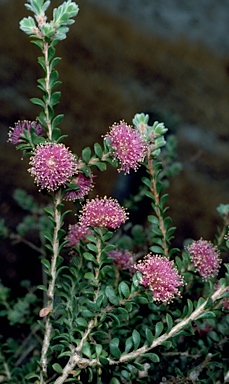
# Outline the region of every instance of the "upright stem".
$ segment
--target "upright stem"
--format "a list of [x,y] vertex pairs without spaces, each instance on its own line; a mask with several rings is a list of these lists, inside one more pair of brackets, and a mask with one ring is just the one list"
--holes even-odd
[[157,190],[155,171],[152,164],[152,160],[149,151],[148,156],[148,170],[151,176],[151,183],[152,181],[151,192],[153,193],[155,201],[155,211],[159,221],[159,226],[162,236],[162,240],[164,253],[166,257],[169,257],[169,251],[167,242],[166,237],[166,229],[164,223],[163,215],[161,214],[160,203],[160,196]]
[[44,42],[44,46],[43,51],[45,60],[46,72],[45,84],[46,84],[47,99],[45,101],[45,109],[46,121],[48,130],[47,135],[51,142],[52,140],[52,129],[50,116],[49,112],[49,108],[51,96],[50,77],[51,74],[49,61],[48,56],[49,44],[46,42]]
[[[50,310],[50,314],[53,312],[54,304],[54,297],[56,277],[56,268],[57,260],[59,253],[59,243],[58,234],[61,227],[61,213],[59,207],[61,200],[61,191],[57,191],[54,197],[54,223],[53,246],[53,254],[51,262],[51,271],[50,269],[51,278],[48,289],[47,296],[47,306]],[[48,315],[45,325],[45,330],[43,343],[41,355],[41,365],[40,384],[45,384],[45,380],[47,376],[47,367],[48,363],[47,354],[50,343],[52,328],[52,324],[50,319],[50,315]]]

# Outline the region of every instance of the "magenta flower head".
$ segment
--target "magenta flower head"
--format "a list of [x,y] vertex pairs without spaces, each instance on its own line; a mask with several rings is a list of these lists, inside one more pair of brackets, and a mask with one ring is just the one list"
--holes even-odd
[[71,180],[71,185],[74,185],[78,188],[76,189],[68,190],[65,195],[65,200],[69,200],[73,201],[77,199],[82,199],[90,192],[94,185],[93,180],[93,175],[90,175],[90,177],[83,176],[85,175],[81,173],[79,174]]
[[116,229],[120,227],[127,219],[127,214],[124,208],[120,206],[117,200],[110,198],[105,197],[103,198],[97,198],[90,200],[88,200],[82,209],[80,220],[83,226],[90,227],[103,227],[107,228]]
[[74,224],[76,225],[71,225],[70,224],[68,233],[66,237],[67,242],[66,247],[71,247],[75,246],[79,244],[80,240],[85,240],[86,236],[87,235],[91,233],[89,229],[80,224]]
[[75,159],[73,155],[65,145],[61,143],[56,143],[46,142],[46,143],[38,145],[34,151],[34,155],[30,159],[30,164],[31,168],[28,170],[35,179],[35,183],[42,189],[46,189],[49,191],[54,191],[69,182],[71,177],[76,173],[76,163]]
[[34,129],[37,136],[43,136],[45,132],[42,126],[36,121],[29,121],[26,120],[22,121],[18,121],[13,128],[11,126],[10,128],[8,141],[13,144],[16,145],[17,145],[23,142],[24,131],[26,130],[26,131],[30,132],[32,127]]
[[197,241],[194,241],[186,247],[186,251],[190,254],[191,259],[196,269],[200,274],[202,276],[203,280],[207,280],[215,276],[218,272],[219,267],[221,262],[219,255],[220,255],[218,250],[216,246],[214,246],[211,242],[201,239]]
[[134,273],[135,270],[134,265],[134,254],[125,249],[120,250],[118,249],[115,250],[113,250],[108,253],[108,257],[113,259],[114,263],[117,267],[118,269],[123,270],[127,270],[131,273]]
[[105,138],[110,146],[112,151],[112,156],[120,162],[120,167],[117,171],[123,171],[128,174],[132,168],[136,171],[139,166],[139,162],[143,162],[146,154],[147,143],[139,131],[126,124],[123,120],[119,124],[115,124],[111,127],[110,132],[105,135]]
[[151,290],[153,294],[154,300],[165,303],[170,303],[175,296],[180,296],[180,292],[178,291],[178,287],[183,285],[183,278],[179,275],[177,270],[174,266],[173,261],[168,260],[168,258],[159,255],[155,255],[148,254],[144,259],[135,264],[135,268],[143,274],[140,280],[140,283]]

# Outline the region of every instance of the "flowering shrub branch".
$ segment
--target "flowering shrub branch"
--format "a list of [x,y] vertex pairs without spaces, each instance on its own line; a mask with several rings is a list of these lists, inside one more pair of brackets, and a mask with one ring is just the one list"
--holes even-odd
[[[182,252],[173,246],[175,231],[165,205],[168,195],[164,192],[168,173],[175,173],[179,168],[173,157],[174,140],[166,136],[168,131],[163,123],[155,122],[151,125],[148,115],[142,113],[134,115],[133,126],[123,121],[113,124],[104,136],[102,145],[95,143],[93,149],[87,147],[83,149],[80,158],[62,143],[66,136],[62,134],[59,126],[64,116],[55,114],[55,107],[60,100],[61,93],[55,90],[60,83],[56,67],[61,58],[55,56],[55,45],[66,38],[68,30],[79,10],[77,5],[70,0],[65,1],[53,11],[52,20],[48,21],[46,12],[52,3],[48,0],[27,0],[25,7],[35,15],[22,19],[20,27],[43,54],[37,59],[45,75],[37,81],[43,97],[30,100],[43,109],[34,121],[17,122],[9,131],[9,142],[29,158],[29,172],[38,188],[50,201],[45,207],[38,204],[23,191],[17,191],[17,201],[22,208],[29,212],[15,230],[10,230],[3,219],[0,220],[0,236],[23,242],[39,254],[43,268],[43,284],[37,287],[45,293],[43,305],[27,282],[23,284],[27,291],[25,295],[14,302],[9,288],[0,283],[1,316],[7,318],[11,326],[26,324],[29,328],[29,335],[20,346],[21,340],[8,339],[0,346],[0,382],[9,383],[60,384],[66,382],[82,383],[91,382],[117,384],[124,383],[160,383],[164,378],[166,366],[166,381],[198,377],[203,382],[217,382],[227,371],[225,358],[220,356],[222,345],[227,344],[229,336],[228,331],[229,286],[228,266],[221,258],[229,249],[229,205],[222,205],[217,209],[224,222],[216,237],[215,243],[202,239],[188,241]],[[105,196],[92,198],[88,197],[95,183],[93,172],[94,167],[102,172],[110,166],[125,174],[138,170],[140,166],[145,167],[146,175],[142,180],[143,186],[136,202],[144,195],[150,200],[152,211],[146,225],[131,225],[127,209],[121,206],[118,200]],[[66,201],[77,202],[74,206],[75,222],[66,227]],[[26,237],[32,228],[39,232],[39,244],[35,245]],[[176,356],[181,369],[170,363],[171,356]],[[26,351],[18,358],[22,345]],[[198,357],[202,362],[200,367],[194,360]],[[220,345],[218,335],[223,338]],[[218,274],[225,276],[218,280]],[[204,375],[212,381],[205,381]]]

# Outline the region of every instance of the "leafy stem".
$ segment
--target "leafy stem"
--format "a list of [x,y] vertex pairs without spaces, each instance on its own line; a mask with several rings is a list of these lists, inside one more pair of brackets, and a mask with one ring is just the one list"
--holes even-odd
[[156,172],[153,166],[153,161],[151,156],[151,152],[152,151],[148,150],[147,163],[147,168],[150,174],[151,178],[151,191],[154,197],[154,209],[159,221],[159,227],[162,237],[162,246],[164,251],[164,255],[169,258],[169,250],[166,235],[166,230],[165,223],[164,221],[162,208],[160,206],[160,195],[158,191],[157,182]]
[[[54,295],[55,289],[57,261],[59,253],[59,249],[60,243],[58,235],[62,225],[61,214],[60,210],[61,198],[61,191],[57,191],[54,197],[54,212],[53,217],[54,225],[53,242],[52,246],[53,252],[51,263],[51,267],[50,272],[51,278],[48,289],[47,294],[47,306],[52,314],[54,305]],[[41,355],[41,365],[40,384],[45,384],[45,379],[47,375],[47,367],[48,363],[47,358],[47,354],[50,343],[51,338],[52,326],[50,315],[48,315],[46,320],[44,337]]]
[[46,42],[44,42],[43,52],[44,54],[46,71],[46,75],[45,82],[46,90],[47,94],[45,102],[45,108],[46,122],[48,131],[47,133],[50,140],[51,142],[52,140],[52,129],[51,120],[50,116],[49,109],[51,98],[50,76],[51,74],[50,65],[48,56],[49,48],[49,44]]

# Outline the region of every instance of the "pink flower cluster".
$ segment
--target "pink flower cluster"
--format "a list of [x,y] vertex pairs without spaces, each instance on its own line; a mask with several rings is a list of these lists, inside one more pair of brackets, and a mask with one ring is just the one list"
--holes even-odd
[[105,197],[100,199],[98,197],[91,200],[87,200],[86,204],[83,206],[82,211],[80,218],[80,221],[84,227],[103,227],[112,229],[116,229],[127,220],[127,214],[124,208],[120,206],[120,205],[116,199],[109,198]]
[[114,263],[117,267],[118,269],[123,270],[127,270],[131,273],[134,273],[135,270],[134,265],[134,255],[130,251],[123,249],[120,250],[118,249],[109,252],[108,257],[113,259]]
[[174,263],[163,256],[157,255],[148,254],[144,259],[135,264],[135,268],[142,273],[140,283],[151,290],[153,294],[154,299],[160,302],[167,303],[171,302],[174,297],[180,295],[178,287],[183,285],[183,279],[178,273],[177,269],[174,267]]
[[90,192],[94,185],[93,182],[93,176],[87,177],[80,173],[71,180],[71,184],[73,184],[77,186],[79,188],[76,190],[72,189],[72,190],[67,191],[65,195],[65,200],[69,200],[73,201],[77,199],[82,199]]
[[17,121],[19,122],[15,123],[15,126],[10,128],[8,141],[13,144],[16,145],[17,145],[23,142],[24,131],[26,130],[26,131],[30,132],[32,127],[34,129],[36,134],[39,136],[43,136],[45,132],[44,131],[43,127],[36,121],[31,121],[25,120],[23,121]]
[[67,235],[66,238],[67,242],[66,247],[73,247],[79,244],[80,240],[84,241],[86,237],[86,235],[90,234],[90,232],[89,228],[83,226],[79,223],[80,224],[71,225],[69,226],[69,230]]
[[127,219],[127,214],[124,208],[121,207],[117,200],[110,198],[105,197],[100,199],[98,197],[92,200],[88,200],[82,209],[78,224],[70,226],[68,234],[66,238],[68,242],[67,246],[70,247],[78,244],[80,240],[85,240],[86,235],[90,233],[90,227],[99,227],[103,228],[116,229],[120,227]]
[[55,191],[61,186],[65,185],[70,179],[73,175],[77,173],[76,167],[76,163],[75,159],[73,155],[65,145],[61,143],[56,143],[46,142],[46,143],[38,145],[34,151],[33,155],[30,159],[30,169],[28,170],[34,178],[37,185],[42,189],[46,189],[49,191]]
[[197,241],[194,241],[186,247],[186,251],[190,254],[191,259],[196,269],[200,274],[202,276],[203,280],[207,280],[217,275],[221,261],[219,251],[216,246],[214,246],[211,242],[201,239]]
[[145,156],[146,154],[147,144],[143,137],[139,131],[126,124],[123,120],[119,124],[115,124],[111,127],[110,132],[105,135],[109,145],[111,146],[112,152],[112,156],[120,161],[120,167],[117,171],[124,171],[125,173],[129,173],[131,169],[137,170],[140,162],[144,161]]

